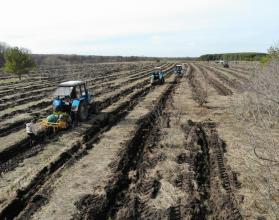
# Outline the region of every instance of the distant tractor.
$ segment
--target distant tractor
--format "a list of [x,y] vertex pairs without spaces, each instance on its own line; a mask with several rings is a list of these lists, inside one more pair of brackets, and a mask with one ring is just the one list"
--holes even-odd
[[151,75],[151,85],[164,84],[165,78],[164,80],[165,76],[164,72],[163,72],[161,67],[156,67]]
[[223,61],[222,65],[223,65],[224,68],[229,68],[229,64],[228,61]]
[[181,76],[182,76],[182,72],[183,68],[182,70],[182,65],[176,65],[174,69],[174,70],[176,74],[176,75]]

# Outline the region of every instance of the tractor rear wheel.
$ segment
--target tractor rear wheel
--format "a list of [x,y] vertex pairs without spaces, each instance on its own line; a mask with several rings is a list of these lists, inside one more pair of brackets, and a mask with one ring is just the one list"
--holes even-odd
[[91,114],[97,114],[98,113],[97,104],[96,103],[92,103],[90,106],[89,111]]
[[79,106],[78,113],[78,117],[80,121],[85,121],[88,117],[88,107],[85,102],[81,102]]

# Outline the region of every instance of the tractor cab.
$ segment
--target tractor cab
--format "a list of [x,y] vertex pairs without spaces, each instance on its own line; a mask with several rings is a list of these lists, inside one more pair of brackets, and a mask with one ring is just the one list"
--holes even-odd
[[225,60],[225,62],[224,60],[222,64],[224,68],[229,68],[229,64],[228,61]]
[[92,102],[91,95],[86,87],[86,83],[83,81],[68,81],[60,84],[59,85],[53,94],[54,99],[52,103],[53,109],[53,113],[44,119],[40,120],[41,125],[47,128],[53,128],[54,132],[61,129],[65,129],[69,128],[71,124],[74,125],[77,120],[81,121],[85,121],[88,117],[89,113],[89,110],[94,111],[96,106]]
[[151,76],[151,84],[153,85],[158,84],[162,84],[164,83],[164,79],[165,75],[164,72],[163,72],[161,67],[156,67],[152,73]]
[[174,70],[177,75],[182,75],[182,65],[176,65]]
[[88,111],[92,103],[91,96],[89,92],[86,87],[86,83],[83,81],[68,81],[60,84],[53,94],[54,99],[53,102],[53,110],[56,112],[65,112],[70,114],[72,110],[73,111],[77,111],[78,113],[79,120],[83,121],[87,119],[88,115]]

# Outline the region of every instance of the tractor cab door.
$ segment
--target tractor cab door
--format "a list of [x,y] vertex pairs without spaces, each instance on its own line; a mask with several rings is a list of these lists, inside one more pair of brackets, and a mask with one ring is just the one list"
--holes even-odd
[[83,99],[88,103],[90,103],[91,99],[90,94],[86,87],[86,84],[82,84],[84,85],[80,85],[81,97]]
[[79,95],[78,91],[78,88],[77,87],[73,87],[70,97],[71,99],[75,99],[78,98],[78,93]]

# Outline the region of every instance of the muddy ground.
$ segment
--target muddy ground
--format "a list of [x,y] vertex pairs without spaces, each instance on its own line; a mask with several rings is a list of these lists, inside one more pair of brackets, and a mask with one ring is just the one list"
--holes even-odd
[[[161,64],[167,73],[165,85],[150,86],[149,75],[155,63],[135,63],[130,65],[74,66],[75,72],[67,72],[67,67],[51,68],[44,67],[40,71],[44,72],[42,80],[47,81],[44,88],[38,88],[43,94],[38,96],[36,79],[20,82],[7,79],[0,88],[0,99],[10,103],[8,108],[0,110],[1,121],[0,126],[0,139],[2,144],[0,150],[1,173],[0,186],[0,219],[7,219],[273,219],[272,215],[257,208],[250,198],[253,191],[246,180],[251,177],[243,165],[246,157],[241,149],[247,145],[247,139],[244,133],[242,124],[234,118],[230,108],[234,99],[241,95],[246,84],[249,80],[252,67],[246,65],[235,65],[228,70],[210,63],[184,63],[184,76],[178,77],[172,72],[173,63]],[[67,77],[76,76],[75,71],[88,78],[89,87],[94,89],[100,110],[97,115],[91,115],[90,119],[75,129],[50,135],[46,140],[40,141],[32,148],[28,148],[28,140],[24,133],[24,123],[43,109],[44,114],[50,111],[48,101],[40,98],[55,86],[49,73],[53,74],[64,68]],[[19,93],[12,94],[9,88],[13,84]],[[35,101],[25,98],[34,93]],[[21,102],[15,103],[11,100],[19,98]]]

